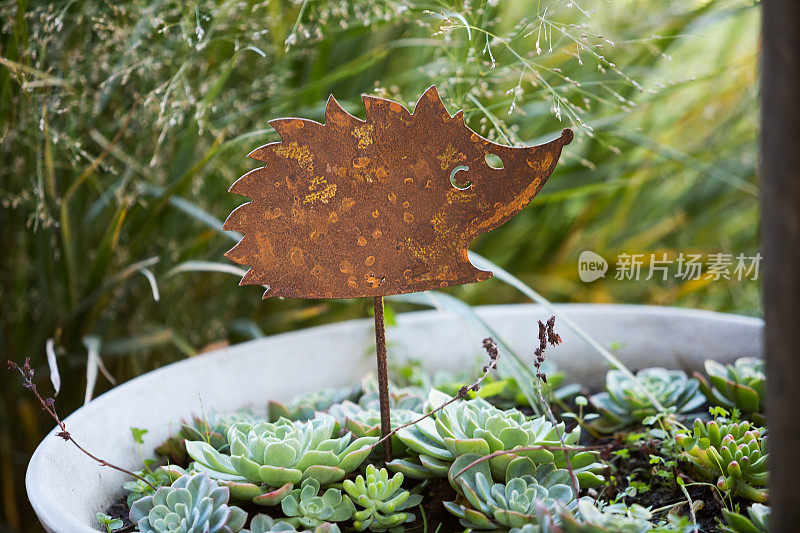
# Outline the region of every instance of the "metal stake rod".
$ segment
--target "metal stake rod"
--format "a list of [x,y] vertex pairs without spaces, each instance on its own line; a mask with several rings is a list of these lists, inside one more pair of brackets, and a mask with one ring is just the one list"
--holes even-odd
[[[385,336],[384,304],[382,296],[373,297],[375,328],[377,365],[381,421],[381,439],[386,438],[391,431],[388,378],[386,345]],[[392,461],[391,439],[387,439],[382,443],[383,457],[384,462],[388,462]]]

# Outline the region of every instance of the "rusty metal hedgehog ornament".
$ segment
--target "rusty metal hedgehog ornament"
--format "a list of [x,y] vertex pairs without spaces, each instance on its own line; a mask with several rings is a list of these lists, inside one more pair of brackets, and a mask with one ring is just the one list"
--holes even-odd
[[[282,140],[256,149],[248,156],[265,164],[237,180],[229,191],[252,199],[231,213],[223,229],[243,232],[244,238],[225,255],[233,261],[251,267],[240,283],[268,286],[264,295],[297,298],[342,298],[371,297],[413,292],[487,280],[492,273],[479,270],[468,261],[467,248],[474,238],[503,224],[525,207],[543,187],[559,159],[562,148],[574,138],[569,128],[559,138],[539,146],[517,148],[495,144],[466,128],[461,110],[453,116],[448,113],[434,85],[421,96],[412,114],[397,102],[365,95],[366,122],[348,114],[331,95],[325,109],[325,124],[298,118],[281,118],[268,122],[280,135]],[[486,160],[488,153],[499,157],[503,168],[492,168]]]
[[565,128],[559,138],[539,146],[513,147],[495,144],[466,127],[462,110],[451,117],[433,85],[418,99],[413,113],[395,101],[364,95],[366,121],[348,114],[331,95],[325,108],[325,124],[301,118],[281,118],[268,122],[281,136],[281,141],[261,146],[248,155],[264,164],[244,175],[231,186],[230,192],[251,198],[231,213],[223,229],[242,232],[244,238],[225,255],[233,261],[250,267],[240,284],[266,286],[264,297],[319,298],[374,298],[379,381],[381,386],[383,434],[388,434],[388,395],[383,327],[383,296],[427,290],[487,280],[492,274],[475,268],[468,259],[468,245],[478,236],[502,225],[524,208],[544,186],[559,159],[563,147],[573,140],[573,132]]

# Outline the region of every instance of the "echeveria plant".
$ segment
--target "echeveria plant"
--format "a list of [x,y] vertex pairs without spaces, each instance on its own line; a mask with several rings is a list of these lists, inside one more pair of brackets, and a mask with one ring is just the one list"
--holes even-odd
[[[396,435],[418,456],[391,462],[388,466],[413,478],[446,476],[451,464],[457,457],[469,453],[487,455],[500,451],[509,451],[513,453],[497,455],[488,461],[492,471],[498,478],[503,476],[509,463],[518,456],[530,457],[537,464],[553,463],[556,468],[566,467],[565,451],[542,449],[542,446],[561,447],[560,433],[566,446],[576,445],[580,436],[580,426],[567,433],[563,423],[555,427],[544,416],[530,419],[516,409],[500,410],[481,398],[471,400],[455,402],[415,425],[400,430]],[[603,478],[597,474],[606,467],[598,461],[596,452],[577,451],[569,452],[571,465],[582,486],[587,487],[601,485]],[[433,388],[425,410],[433,410],[450,398]]]
[[198,474],[182,476],[168,486],[159,487],[153,495],[146,496],[134,502],[129,515],[131,521],[136,524],[141,533],[234,533],[240,531],[245,524],[247,516],[243,510],[237,507],[228,505],[229,492],[227,487],[220,486],[203,473]]
[[351,519],[356,508],[347,496],[343,496],[341,490],[334,488],[329,488],[320,495],[320,484],[315,478],[307,478],[302,483],[300,488],[294,490],[281,501],[281,507],[284,513],[288,517],[286,521],[296,527],[316,527],[326,522],[339,522]]
[[454,461],[449,472],[449,478],[453,486],[467,500],[468,505],[451,502],[444,503],[447,510],[459,518],[464,527],[476,529],[520,528],[528,524],[538,524],[537,508],[541,507],[554,516],[560,508],[573,508],[575,495],[571,485],[569,473],[565,470],[557,469],[551,464],[536,465],[531,459],[523,457],[516,458],[508,464],[504,483],[494,483],[491,470],[487,461],[475,462],[482,457],[476,454],[464,454]]
[[390,531],[403,531],[402,524],[412,522],[416,517],[407,510],[421,504],[422,497],[401,488],[404,477],[402,473],[397,473],[390,480],[388,472],[385,468],[378,469],[373,465],[368,465],[366,469],[366,477],[359,475],[353,480],[344,480],[344,489],[350,497],[362,510],[357,511],[354,516],[354,526],[359,532],[368,529],[375,532]]
[[[321,484],[338,482],[362,464],[371,451],[371,447],[378,439],[374,437],[364,437],[353,440],[350,432],[339,437],[340,426],[333,417],[320,413],[314,419],[307,421],[293,421],[283,418],[274,423],[262,422],[257,424],[235,423],[229,430],[230,455],[222,454],[207,443],[194,441],[186,443],[187,451],[194,461],[194,468],[206,472],[213,478],[234,483],[231,489],[246,497],[255,494],[256,502],[271,505],[278,503],[293,486],[299,484],[303,479],[314,478]],[[265,491],[264,486],[279,490],[277,495],[274,490]]]
[[705,397],[700,393],[698,381],[686,375],[683,371],[658,368],[648,368],[637,372],[635,381],[620,370],[611,370],[607,373],[605,391],[591,396],[591,402],[602,416],[593,426],[602,432],[612,432],[636,423],[640,423],[648,417],[658,413],[652,402],[644,392],[642,387],[655,397],[664,408],[672,409],[677,413],[694,413],[705,404]]

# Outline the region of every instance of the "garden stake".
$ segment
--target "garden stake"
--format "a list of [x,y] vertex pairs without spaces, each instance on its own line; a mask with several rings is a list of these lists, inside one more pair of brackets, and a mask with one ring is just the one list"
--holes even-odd
[[[387,361],[387,356],[385,338],[384,303],[382,296],[373,297],[376,345],[377,369],[378,379],[381,422],[381,438],[383,439],[387,437],[391,431]],[[385,464],[392,460],[391,440],[385,439],[382,444],[383,459]]]
[[384,461],[391,461],[390,419],[383,297],[481,281],[491,278],[491,272],[479,270],[468,260],[468,246],[477,236],[498,227],[522,210],[544,186],[558,161],[563,147],[573,140],[573,132],[566,128],[555,140],[533,147],[512,147],[496,144],[471,131],[465,124],[463,110],[451,116],[444,105],[434,85],[420,97],[412,114],[399,103],[372,96],[363,96],[367,120],[361,120],[346,112],[331,95],[325,108],[325,124],[295,117],[269,121],[282,140],[259,147],[248,155],[265,165],[247,173],[233,184],[229,191],[252,199],[232,212],[223,225],[224,230],[241,232],[244,236],[225,256],[250,268],[239,284],[265,286],[264,299],[272,296],[296,298],[373,298]]

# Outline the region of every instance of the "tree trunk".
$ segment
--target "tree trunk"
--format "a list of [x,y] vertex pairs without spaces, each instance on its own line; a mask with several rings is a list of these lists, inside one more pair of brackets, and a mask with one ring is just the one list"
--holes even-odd
[[769,426],[771,529],[777,532],[797,531],[800,526],[800,386],[800,2],[793,0],[766,0],[763,4],[763,36],[761,97],[762,101],[761,146],[762,198],[761,236],[764,260],[763,296],[765,321],[765,353],[767,368],[767,421]]

